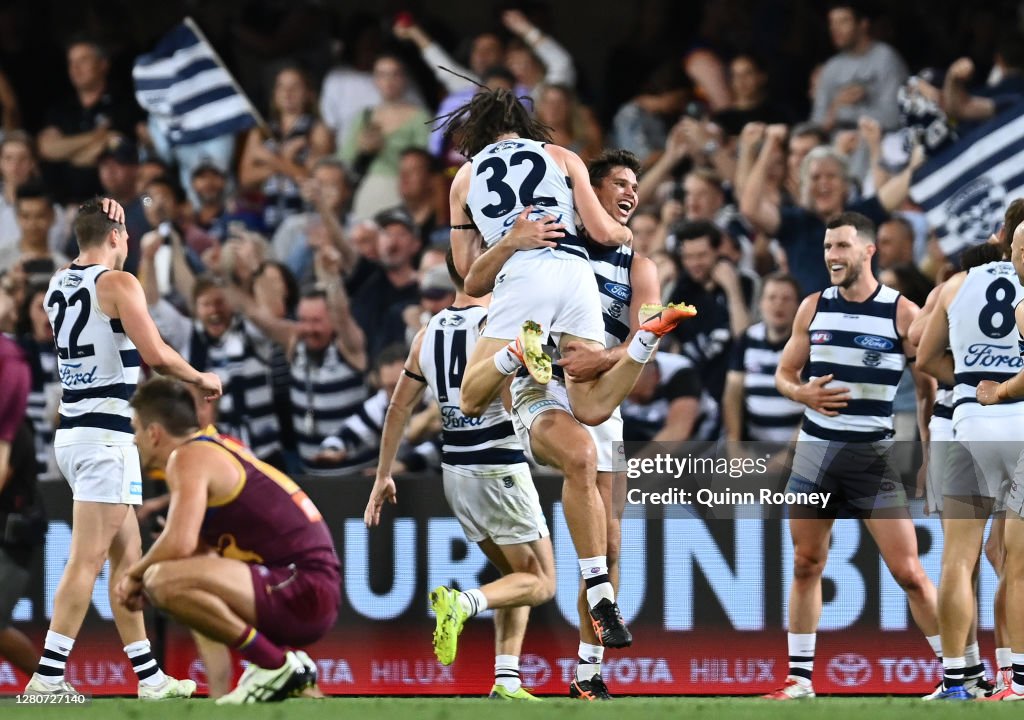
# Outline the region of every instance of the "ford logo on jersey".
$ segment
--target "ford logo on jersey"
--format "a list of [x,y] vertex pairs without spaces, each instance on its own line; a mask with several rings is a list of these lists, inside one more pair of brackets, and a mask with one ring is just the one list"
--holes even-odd
[[810,342],[813,344],[822,344],[830,342],[832,338],[832,333],[825,331],[816,331],[810,334]]
[[631,297],[631,287],[622,284],[608,281],[608,282],[604,283],[604,290],[609,294],[625,302],[629,301]]
[[872,335],[859,335],[854,338],[854,342],[859,346],[864,348],[881,351],[888,351],[894,349],[894,343],[888,339]]

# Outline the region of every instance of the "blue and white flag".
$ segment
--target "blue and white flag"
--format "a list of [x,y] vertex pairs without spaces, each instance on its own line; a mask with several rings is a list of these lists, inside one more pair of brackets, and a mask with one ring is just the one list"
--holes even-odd
[[952,258],[966,247],[987,241],[1000,227],[1006,207],[1015,198],[1024,196],[1024,102],[1021,102],[965,135],[932,158],[915,173],[910,197],[922,207],[930,227],[934,230],[944,254]]
[[202,34],[189,18],[163,37],[152,52],[139,56],[135,61],[133,75],[137,100],[165,132],[172,145],[190,144],[245,130],[257,124],[253,108]]

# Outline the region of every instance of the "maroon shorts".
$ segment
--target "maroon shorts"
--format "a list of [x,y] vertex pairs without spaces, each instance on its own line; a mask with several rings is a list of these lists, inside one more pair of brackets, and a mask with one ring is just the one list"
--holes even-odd
[[321,566],[299,567],[294,565],[271,567],[252,563],[250,567],[255,594],[256,629],[276,644],[288,647],[304,647],[322,638],[336,621],[340,603],[340,576],[336,569]]

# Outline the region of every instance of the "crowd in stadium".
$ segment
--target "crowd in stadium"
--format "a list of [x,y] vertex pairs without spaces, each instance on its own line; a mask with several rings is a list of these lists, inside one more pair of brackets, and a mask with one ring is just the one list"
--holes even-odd
[[[582,458],[583,428],[622,421],[624,441],[817,440],[846,447],[842,461],[814,456],[821,444],[797,443],[787,491],[816,491],[850,470],[874,485],[844,484],[842,502],[859,510],[945,674],[932,699],[992,696],[971,626],[975,613],[954,595],[970,588],[990,510],[1024,512],[1014,457],[989,458],[968,444],[1015,431],[1020,359],[1008,339],[1024,279],[1024,175],[1014,168],[1024,103],[1024,6],[938,7],[928,23],[921,9],[847,0],[830,3],[698,2],[691,36],[658,46],[668,20],[686,20],[683,6],[653,2],[638,9],[635,67],[625,46],[612,47],[603,78],[569,49],[580,40],[555,8],[535,3],[494,7],[493,24],[455,29],[455,19],[428,12],[362,15],[311,0],[220,5],[145,25],[152,43],[126,42],[105,30],[100,6],[87,5],[56,26],[64,55],[24,42],[41,21],[18,2],[0,8],[0,380],[11,392],[0,408],[0,516],[18,554],[0,556],[15,571],[0,618],[9,616],[47,523],[26,477],[67,478],[74,492],[75,531],[43,651],[27,692],[74,693],[63,677],[91,587],[109,553],[116,621],[144,698],[190,696],[196,684],[164,676],[146,638],[140,610],[148,603],[251,662],[228,702],[279,700],[315,686],[316,662],[294,647],[320,640],[337,618],[341,580],[331,530],[302,488],[303,478],[376,479],[363,520],[372,527],[396,492],[392,474],[445,470],[445,492],[469,539],[497,552],[503,577],[479,588],[434,588],[435,656],[449,666],[464,622],[485,610],[543,605],[555,592],[551,541],[529,473],[508,470],[535,458],[562,471],[565,517],[580,563],[581,650],[570,697],[603,698],[602,651],[633,643],[616,601],[621,508],[597,492],[609,461]],[[839,494],[818,516],[792,507],[788,526],[794,545],[789,625],[789,676],[773,699],[811,698],[821,586]],[[929,417],[955,422],[959,456],[932,442],[929,509],[954,519],[965,495],[986,511],[948,529],[938,592],[922,566],[903,488],[888,464],[889,440],[928,440]],[[171,504],[167,527],[144,556],[135,557],[143,484],[125,471],[115,497],[106,494],[104,466],[135,467],[137,456],[150,475],[164,475],[170,495],[141,505],[140,518]],[[473,539],[475,523],[503,513],[471,506],[499,481],[526,498],[522,515]],[[1010,606],[1020,598],[1024,531],[1012,516],[996,558]],[[1024,698],[1024,656],[1002,643],[998,700]],[[517,649],[496,655],[494,697],[523,698]],[[34,651],[25,635],[0,624],[0,639],[23,671]],[[565,377],[552,383],[546,336],[560,334]],[[546,223],[567,225],[551,252],[537,250]],[[473,304],[473,288],[503,284],[488,311]],[[917,20],[929,31],[921,44],[900,31]],[[587,351],[608,363],[580,379]],[[139,380],[151,368],[189,384]],[[566,209],[557,221],[538,217],[537,207]],[[304,614],[288,592],[318,601]],[[517,316],[519,300],[547,321]],[[512,417],[497,399],[511,385]],[[512,438],[513,417],[531,439]],[[981,469],[955,473],[954,458]],[[203,607],[206,596],[237,600]],[[983,264],[986,273],[953,274]]]
[[[443,263],[449,239],[448,184],[462,159],[428,121],[469,99],[478,85],[516,88],[561,144],[591,161],[606,147],[635,152],[643,167],[630,221],[636,251],[656,260],[664,300],[695,304],[699,317],[680,326],[624,405],[627,439],[683,440],[719,437],[767,439],[763,426],[796,428],[800,409],[746,396],[744,352],[753,336],[781,349],[800,298],[829,284],[820,251],[825,219],[842,210],[859,210],[878,224],[877,270],[881,279],[919,305],[954,265],[909,197],[912,173],[926,158],[912,148],[982,123],[1024,96],[1024,45],[1015,24],[993,12],[968,13],[966,54],[947,67],[911,75],[900,53],[922,53],[893,35],[892,18],[855,1],[799,20],[829,34],[832,47],[808,77],[806,97],[793,101],[782,60],[715,26],[716,10],[705,8],[704,40],[681,56],[666,57],[627,86],[631,97],[602,113],[590,107],[573,58],[562,44],[570,28],[541,25],[546,14],[506,10],[458,46],[444,47],[427,32],[440,18],[354,18],[346,26],[341,64],[331,66],[331,38],[313,32],[315,46],[294,40],[328,10],[310,2],[278,9],[277,25],[244,24],[232,40],[235,59],[262,52],[270,83],[250,67],[234,67],[263,112],[265,125],[192,145],[172,145],[111,72],[113,58],[101,35],[69,37],[66,49],[68,92],[19,95],[20,67],[0,76],[3,134],[0,150],[0,274],[7,307],[0,328],[17,336],[33,360],[32,413],[41,468],[54,475],[49,450],[59,386],[50,328],[41,307],[47,279],[77,253],[70,229],[78,203],[97,194],[114,198],[126,208],[130,247],[127,268],[142,279],[151,311],[165,339],[194,363],[222,375],[226,386],[216,422],[274,464],[308,474],[372,466],[387,404],[411,338],[433,313],[450,304],[455,292]],[[437,418],[428,410],[414,425],[400,459],[410,471],[437,466]],[[897,413],[913,418],[913,387],[908,375],[896,403]],[[897,423],[898,437],[913,438],[913,422]]]

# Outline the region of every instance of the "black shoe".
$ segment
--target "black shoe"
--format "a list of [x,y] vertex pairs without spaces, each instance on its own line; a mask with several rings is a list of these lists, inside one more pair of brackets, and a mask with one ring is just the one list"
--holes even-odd
[[632,635],[625,625],[617,603],[604,598],[589,610],[594,630],[600,642],[604,647],[615,648],[622,648],[630,646],[632,642]]
[[599,700],[611,700],[612,696],[609,693],[607,688],[599,674],[595,674],[590,680],[578,680],[575,676],[569,687],[569,697],[573,699],[581,699],[590,701]]

